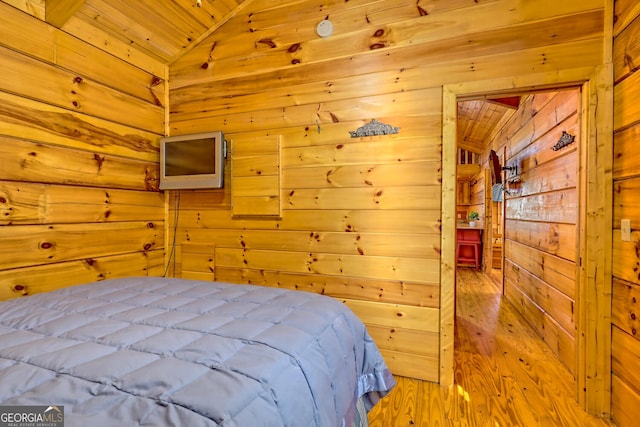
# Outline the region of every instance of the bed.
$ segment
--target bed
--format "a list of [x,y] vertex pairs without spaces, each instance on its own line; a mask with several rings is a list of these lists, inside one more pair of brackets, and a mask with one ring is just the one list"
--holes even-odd
[[366,412],[395,385],[395,381],[365,327],[345,305],[332,298],[307,292],[257,286],[165,278],[129,277],[71,287],[0,303],[0,405],[53,405],[64,408],[65,426],[253,426],[341,426],[366,425]]

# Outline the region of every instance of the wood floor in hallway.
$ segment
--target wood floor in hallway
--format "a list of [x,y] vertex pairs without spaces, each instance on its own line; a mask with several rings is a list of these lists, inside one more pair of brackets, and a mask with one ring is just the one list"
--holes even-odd
[[421,426],[490,427],[552,427],[556,426],[577,427],[597,427],[614,426],[611,422],[590,416],[580,409],[574,398],[575,388],[573,377],[527,323],[501,295],[498,287],[489,277],[470,269],[459,269],[457,277],[457,298],[455,360],[455,385],[447,389],[431,383],[397,376],[398,384],[390,395],[383,399],[369,414],[370,427]]

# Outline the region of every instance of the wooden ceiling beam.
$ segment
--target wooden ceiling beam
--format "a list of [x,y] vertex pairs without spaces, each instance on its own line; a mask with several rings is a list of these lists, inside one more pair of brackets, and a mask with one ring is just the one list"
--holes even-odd
[[45,0],[45,21],[50,24],[60,29],[67,21],[85,2],[85,0]]

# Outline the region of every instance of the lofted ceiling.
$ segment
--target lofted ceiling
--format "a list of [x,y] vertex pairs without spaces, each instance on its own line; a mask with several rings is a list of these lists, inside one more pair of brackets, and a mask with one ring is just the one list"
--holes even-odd
[[[491,139],[495,132],[499,130],[504,123],[519,106],[521,98],[520,96],[463,101],[458,102],[457,136],[458,148],[476,154],[482,153],[486,145]],[[480,164],[462,164],[458,163],[457,175],[458,179],[470,179],[480,172]]]
[[481,153],[492,135],[498,129],[506,118],[519,107],[520,100],[519,96],[512,97],[498,98],[464,101],[458,102],[458,147],[474,153]]
[[[126,56],[134,64],[136,55],[148,57],[161,64],[170,64],[245,8],[253,0],[41,0],[0,0],[12,4],[68,33],[111,52],[121,57]],[[518,97],[461,101],[458,105],[458,147],[476,153],[482,152],[485,143],[508,112],[513,111],[519,103]]]
[[[151,57],[165,63],[169,63],[187,51],[201,39],[219,27],[241,10],[246,0],[69,0],[39,0],[44,2],[43,16],[39,16],[51,24],[77,37],[84,38],[88,34],[95,34],[96,39],[122,42]],[[87,31],[90,27],[94,32]]]

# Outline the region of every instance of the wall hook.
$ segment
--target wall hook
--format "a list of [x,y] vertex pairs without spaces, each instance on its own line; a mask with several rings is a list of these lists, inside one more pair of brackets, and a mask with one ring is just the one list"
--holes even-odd
[[553,151],[557,151],[571,144],[575,141],[575,136],[570,134],[563,130],[561,136],[559,140],[552,148]]

